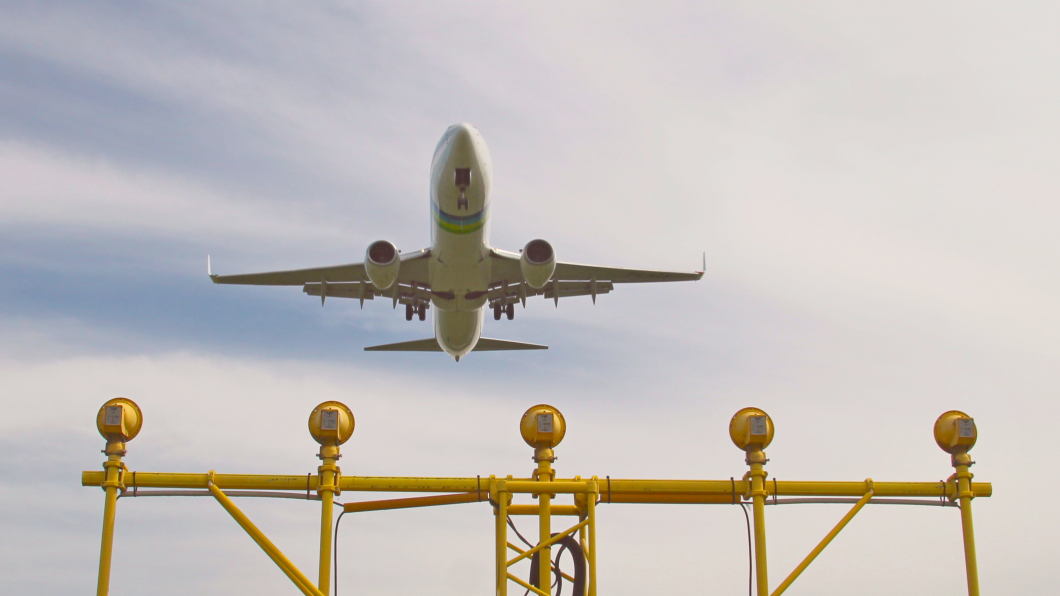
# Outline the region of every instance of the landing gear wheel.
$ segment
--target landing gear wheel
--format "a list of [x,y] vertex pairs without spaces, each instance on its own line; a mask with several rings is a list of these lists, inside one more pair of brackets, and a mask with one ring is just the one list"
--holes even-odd
[[426,316],[426,305],[420,305],[418,308],[418,317],[420,321],[424,321]]
[[494,320],[500,320],[501,316],[501,312],[502,306],[500,305],[495,305],[493,311],[494,309]]
[[409,304],[406,304],[405,314],[406,318],[407,321],[411,321],[413,317],[413,305]]
[[514,305],[513,303],[509,303],[506,307],[506,315],[508,320],[513,320],[514,318]]

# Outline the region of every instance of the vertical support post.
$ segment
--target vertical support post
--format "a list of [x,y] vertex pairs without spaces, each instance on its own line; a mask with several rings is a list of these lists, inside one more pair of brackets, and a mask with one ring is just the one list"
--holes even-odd
[[972,464],[971,458],[966,452],[953,455],[952,462],[956,470],[956,496],[960,503],[968,592],[969,596],[979,596],[979,587],[973,525],[972,504],[974,493],[971,488],[971,483],[973,476],[969,469]]
[[764,510],[765,500],[768,492],[765,488],[765,481],[767,474],[763,467],[766,461],[765,453],[761,450],[748,451],[747,462],[750,467],[749,475],[751,482],[751,495],[753,503],[756,583],[758,596],[769,596],[766,538]]
[[588,549],[586,553],[588,559],[589,569],[589,586],[587,592],[587,596],[597,596],[597,567],[596,563],[597,559],[596,538],[596,503],[599,492],[599,485],[595,476],[589,486],[589,491],[587,495],[586,507],[588,523]]
[[339,474],[339,468],[336,463],[340,456],[338,446],[325,445],[321,447],[319,456],[324,464],[318,468],[319,480],[318,493],[321,499],[320,549],[319,560],[318,589],[325,596],[330,593],[332,541],[333,535],[333,508],[334,496],[337,490],[337,481]]
[[[539,543],[548,540],[551,536],[551,515],[550,511],[551,495],[545,491],[538,495],[539,503]],[[553,472],[551,463],[554,458],[552,449],[546,448],[537,448],[534,459],[538,462],[538,467],[534,473],[538,482],[547,483],[552,481]],[[546,593],[551,593],[551,547],[545,547],[539,553],[539,588]]]
[[492,497],[496,505],[496,596],[506,596],[507,581],[507,522],[508,494],[506,488],[506,480],[500,479],[496,481]]
[[121,458],[125,455],[125,442],[109,438],[104,452],[108,458],[104,463],[105,473],[105,479],[102,486],[105,492],[105,503],[96,596],[108,596],[117,499],[119,491],[124,488],[123,481],[123,463]]

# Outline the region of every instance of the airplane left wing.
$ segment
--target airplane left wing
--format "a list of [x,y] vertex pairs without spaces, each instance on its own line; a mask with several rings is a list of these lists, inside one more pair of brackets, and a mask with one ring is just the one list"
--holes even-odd
[[688,272],[677,272],[607,267],[561,262],[557,262],[552,278],[545,286],[539,289],[531,288],[524,284],[518,254],[494,249],[491,253],[491,288],[489,294],[490,306],[503,305],[524,300],[529,296],[542,295],[557,302],[560,297],[591,295],[594,301],[597,295],[608,293],[613,290],[615,284],[690,281],[697,281],[703,277],[704,271]]

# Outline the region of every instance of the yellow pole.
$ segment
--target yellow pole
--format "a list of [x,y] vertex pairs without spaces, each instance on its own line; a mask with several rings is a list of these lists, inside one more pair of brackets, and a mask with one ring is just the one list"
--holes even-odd
[[306,596],[324,596],[311,582],[238,508],[227,496],[210,481],[207,486],[213,496],[274,562]]
[[125,445],[123,441],[108,440],[104,453],[109,457],[104,464],[105,472],[105,479],[103,485],[105,493],[105,503],[96,596],[107,596],[109,587],[116,506],[119,490],[123,488],[121,471],[123,465],[121,459],[125,452]]
[[871,478],[866,482],[870,487],[868,491],[840,521],[804,559],[774,591],[771,596],[780,596],[814,560],[852,519],[869,501],[873,495],[872,484]]
[[589,565],[589,586],[587,592],[589,596],[597,596],[596,535],[596,504],[599,488],[597,478],[593,476],[593,480],[590,486],[590,491],[587,495],[586,507],[588,524],[588,549],[586,553]]
[[960,503],[968,590],[969,596],[979,596],[979,587],[972,515],[972,501],[975,493],[971,490],[971,480],[973,476],[969,469],[972,464],[971,458],[966,452],[952,456],[953,464],[956,470],[957,497]]
[[[538,463],[538,467],[535,473],[538,482],[543,483],[551,482],[553,473],[551,462],[554,458],[553,452],[550,448],[540,447],[535,450],[535,459]],[[550,509],[551,494],[543,492],[538,495],[539,501],[539,539],[541,543],[551,538]],[[546,593],[551,593],[551,547],[545,547],[538,553],[539,561],[539,589]]]
[[506,491],[506,479],[496,480],[496,488],[493,494],[493,498],[496,505],[496,596],[506,596],[507,580],[508,575],[507,568],[507,519],[508,495]]
[[751,480],[751,495],[753,502],[755,560],[757,592],[758,596],[769,596],[766,547],[766,538],[764,512],[765,500],[768,492],[765,488],[765,479],[768,473],[762,468],[766,460],[765,453],[761,450],[747,452],[747,462],[751,468],[748,474]]
[[334,494],[336,489],[336,477],[339,471],[336,461],[340,456],[338,447],[325,445],[321,447],[319,456],[324,463],[319,469],[320,481],[318,492],[321,498],[321,511],[318,589],[324,596],[328,596],[330,589],[332,541],[332,523]]

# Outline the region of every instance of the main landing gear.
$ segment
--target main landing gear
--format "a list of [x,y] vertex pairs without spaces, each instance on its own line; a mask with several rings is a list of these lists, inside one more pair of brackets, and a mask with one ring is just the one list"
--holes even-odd
[[411,321],[414,315],[417,315],[420,321],[424,321],[426,317],[426,305],[422,304],[416,305],[410,304],[406,304],[405,316],[407,321]]
[[503,312],[509,321],[514,319],[514,306],[513,302],[506,305],[502,305],[498,304],[494,306],[494,320],[500,320]]

